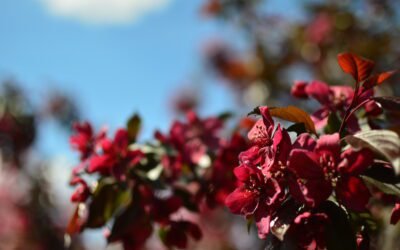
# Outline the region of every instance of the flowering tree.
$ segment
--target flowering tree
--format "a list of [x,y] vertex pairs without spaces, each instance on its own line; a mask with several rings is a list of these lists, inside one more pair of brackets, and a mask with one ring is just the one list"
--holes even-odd
[[[241,101],[240,106],[253,107],[259,105],[295,104],[287,96],[293,79],[298,79],[300,71],[303,78],[316,79],[324,79],[330,84],[342,84],[347,80],[336,65],[335,60],[337,54],[342,51],[350,51],[371,58],[377,62],[376,68],[383,69],[399,64],[398,49],[399,37],[395,31],[399,26],[399,2],[387,0],[379,1],[374,0],[334,1],[283,1],[290,9],[289,15],[274,12],[272,1],[254,0],[205,0],[202,12],[210,19],[234,29],[238,39],[224,39],[211,43],[207,48],[205,57],[207,66],[218,78],[220,82],[226,83],[237,95]],[[389,83],[379,90],[389,96],[392,92],[399,96],[399,87]]]
[[[200,240],[203,233],[195,221],[182,215],[182,210],[200,214],[209,209],[225,205],[233,213],[245,216],[249,224],[256,223],[259,238],[266,239],[266,249],[368,249],[375,233],[376,216],[373,212],[378,203],[394,206],[390,222],[395,225],[400,218],[399,188],[400,156],[400,140],[398,134],[389,128],[398,121],[387,117],[399,110],[400,100],[396,97],[374,97],[374,88],[393,75],[395,71],[372,74],[374,62],[351,53],[338,54],[338,62],[343,71],[354,78],[354,86],[330,86],[320,81],[306,82],[296,82],[291,92],[294,97],[315,99],[322,106],[311,115],[294,106],[282,107],[257,106],[250,114],[262,116],[257,121],[245,117],[227,138],[221,133],[226,126],[227,115],[202,119],[189,110],[185,122],[175,121],[167,134],[155,131],[155,139],[148,143],[139,143],[137,139],[141,124],[139,116],[135,115],[129,119],[127,126],[116,131],[113,138],[108,137],[104,129],[96,133],[88,122],[74,125],[75,132],[71,138],[71,144],[80,154],[81,163],[73,169],[71,184],[77,186],[70,200],[78,204],[67,229],[70,235],[89,228],[110,227],[106,234],[108,242],[121,241],[125,249],[141,249],[155,229],[166,247],[187,248],[189,239]],[[286,122],[279,124],[274,117]]]
[[[12,79],[2,83],[0,90],[0,172],[0,218],[2,225],[0,232],[0,249],[23,249],[42,250],[64,249],[64,229],[62,225],[62,215],[66,211],[60,211],[52,198],[53,194],[46,175],[49,169],[48,162],[40,159],[34,150],[34,145],[37,140],[37,133],[39,128],[47,118],[51,117],[56,119],[64,127],[68,127],[71,120],[66,117],[77,117],[77,111],[67,96],[54,95],[47,101],[42,103],[43,107],[32,105],[31,101]],[[83,248],[78,238],[71,242],[70,246],[71,250]]]

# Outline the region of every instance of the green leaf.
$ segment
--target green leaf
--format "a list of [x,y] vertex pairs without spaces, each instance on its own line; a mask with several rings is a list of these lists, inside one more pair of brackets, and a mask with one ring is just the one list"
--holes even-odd
[[142,238],[147,238],[151,236],[153,230],[152,223],[149,217],[147,216],[145,211],[140,207],[138,203],[132,202],[115,216],[115,220],[111,229],[110,235],[107,238],[108,243],[109,243],[121,240],[122,237],[126,236],[126,232],[135,233],[140,233]]
[[160,163],[160,161],[157,154],[153,152],[150,152],[145,154],[145,158],[136,165],[135,168],[130,169],[130,171],[134,171],[139,170],[146,172],[148,172],[152,170],[157,167]]
[[251,228],[252,227],[254,222],[254,218],[253,217],[249,217],[247,220],[247,230],[248,234],[250,234]]
[[141,120],[140,116],[137,114],[135,114],[128,120],[127,125],[127,129],[129,137],[129,139],[131,142],[135,142],[140,131],[142,123]]
[[383,109],[394,111],[399,111],[400,109],[400,97],[390,96],[385,96],[381,97],[377,97],[371,98],[380,104]]
[[325,128],[324,129],[326,134],[332,134],[338,132],[340,128],[341,122],[336,112],[331,112],[328,118],[327,124]]
[[272,222],[270,224],[272,225],[270,229],[270,232],[274,235],[280,240],[283,241],[287,232],[288,232],[290,226],[295,218],[299,213],[299,207],[293,199],[289,199],[282,203],[279,211],[276,215]]
[[394,195],[398,197],[400,197],[400,186],[393,184],[385,183],[369,177],[365,176],[361,176],[361,177],[367,186],[371,187],[372,186],[378,189],[384,193],[390,195]]
[[357,148],[368,148],[379,154],[384,157],[391,162],[397,175],[400,173],[400,140],[399,136],[395,132],[388,130],[371,130],[369,131],[362,131],[357,133],[353,135],[346,136],[345,139],[352,147]]
[[130,197],[130,192],[122,188],[116,183],[111,182],[106,179],[102,179],[98,185],[94,193],[91,201],[89,205],[89,211],[88,218],[85,224],[86,227],[91,228],[96,228],[101,227],[113,216],[116,211],[124,206],[129,203]]
[[265,243],[265,250],[290,250],[299,249],[298,242],[299,244],[297,237],[295,237],[295,235],[286,234],[284,240],[282,241],[277,238],[274,234],[270,233],[269,233],[266,238]]
[[368,232],[373,232],[378,230],[378,226],[377,222],[372,215],[368,212],[361,213],[357,212],[350,212],[351,221],[354,229],[355,228],[359,230],[356,231],[360,231],[362,227],[363,228],[367,229]]
[[225,121],[233,117],[233,113],[231,112],[224,112],[218,115],[218,119],[222,121]]
[[304,123],[297,123],[293,124],[287,128],[287,131],[290,132],[295,132],[297,135],[307,132],[306,128]]
[[266,239],[265,240],[265,250],[283,250],[282,243],[277,237],[270,233],[271,234],[268,234]]
[[166,237],[168,232],[166,228],[161,227],[160,229],[159,227],[158,234],[158,235],[162,243],[163,242],[165,245],[166,243]]
[[400,183],[400,176],[396,175],[393,168],[389,165],[379,161],[375,162],[368,168],[364,171],[363,175],[385,183],[394,184]]
[[190,211],[194,212],[198,212],[199,210],[198,205],[193,198],[193,195],[188,191],[180,187],[176,187],[174,190],[174,193],[180,197],[182,199],[183,205],[186,208]]
[[356,239],[355,234],[352,228],[349,220],[349,216],[347,215],[346,211],[333,202],[327,201],[320,205],[319,211],[328,215],[329,221],[326,225],[326,241],[328,250],[352,250],[357,249]]

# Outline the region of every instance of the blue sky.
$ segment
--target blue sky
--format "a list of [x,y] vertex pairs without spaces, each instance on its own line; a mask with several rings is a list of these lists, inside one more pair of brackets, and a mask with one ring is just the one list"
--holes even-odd
[[[208,38],[223,36],[230,39],[239,39],[235,32],[219,23],[207,20],[199,15],[199,7],[203,0],[171,0],[160,9],[146,12],[140,18],[122,23],[111,23],[95,24],[48,11],[44,2],[54,0],[1,0],[0,33],[3,34],[0,43],[0,78],[15,77],[27,91],[33,100],[41,100],[52,87],[73,95],[82,110],[84,117],[99,125],[106,124],[112,129],[122,125],[131,114],[136,111],[142,115],[145,123],[144,137],[149,138],[155,128],[167,129],[172,118],[167,106],[169,95],[181,85],[195,79],[201,70],[201,45]],[[223,86],[217,85],[202,90],[207,100],[203,110],[205,114],[212,114],[232,108],[233,98]],[[40,148],[44,151],[53,151],[57,148],[69,149],[66,140],[56,135],[60,132],[54,125],[49,124],[42,128]],[[271,0],[274,9],[285,12],[285,5]]]
[[[74,96],[86,117],[98,125],[106,124],[113,128],[122,125],[132,112],[137,111],[141,113],[146,125],[145,136],[149,137],[154,127],[167,128],[171,118],[166,107],[171,91],[191,78],[190,74],[198,68],[200,63],[198,55],[202,39],[216,31],[215,25],[202,19],[198,13],[199,1],[174,1],[162,10],[146,15],[136,22],[118,25],[93,25],[70,19],[49,15],[40,3],[34,0],[1,0],[0,31],[3,35],[0,44],[0,78],[15,76],[33,99],[39,99],[45,95],[48,89],[56,87]],[[56,137],[46,138],[48,145]],[[46,130],[53,130],[56,128],[47,127]]]

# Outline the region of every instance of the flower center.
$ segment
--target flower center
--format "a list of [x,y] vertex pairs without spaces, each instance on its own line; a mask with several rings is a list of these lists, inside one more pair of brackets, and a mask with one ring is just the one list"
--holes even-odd
[[259,186],[259,181],[254,176],[250,176],[248,181],[246,182],[245,186],[248,191],[252,191],[252,192],[256,191],[258,192],[261,188],[260,184]]
[[324,174],[325,180],[331,182],[332,186],[335,187],[338,179],[338,174],[335,161],[333,157],[332,156],[327,154],[322,154],[319,159],[320,163],[321,168],[322,167]]
[[265,126],[257,125],[256,124],[256,129],[255,138],[256,140],[262,142],[263,144],[270,145],[272,144],[272,141],[269,135]]

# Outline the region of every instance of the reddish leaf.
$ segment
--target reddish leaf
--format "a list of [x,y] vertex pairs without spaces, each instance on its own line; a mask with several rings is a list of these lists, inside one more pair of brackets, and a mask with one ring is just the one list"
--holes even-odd
[[389,71],[378,74],[376,74],[370,77],[364,82],[363,86],[365,89],[369,89],[381,84],[396,73],[397,73],[397,70],[393,70],[395,71]]
[[221,12],[223,8],[222,4],[221,3],[219,0],[209,0],[202,8],[202,13],[207,16],[215,15]]
[[78,204],[72,216],[69,221],[66,229],[66,233],[70,235],[73,235],[81,231],[82,223],[79,213],[80,215],[80,204]]
[[368,59],[363,58],[351,53],[342,53],[338,55],[338,62],[343,71],[353,76],[354,79],[358,82],[360,82],[366,79],[370,76],[372,70],[375,64],[374,62]]
[[289,106],[287,107],[271,107],[269,110],[271,116],[280,118],[281,119],[296,123],[304,123],[306,129],[310,132],[316,134],[315,126],[308,113],[301,109],[294,106]]

